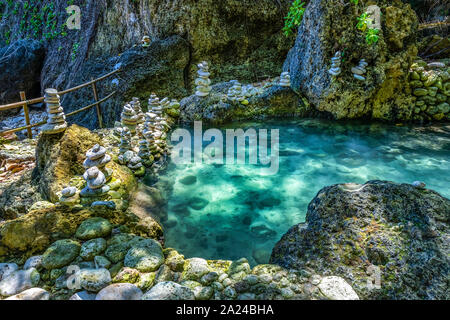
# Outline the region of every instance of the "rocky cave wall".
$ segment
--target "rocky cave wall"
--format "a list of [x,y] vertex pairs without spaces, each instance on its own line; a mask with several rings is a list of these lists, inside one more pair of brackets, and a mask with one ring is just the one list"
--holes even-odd
[[[139,55],[137,60],[150,70],[141,75],[135,84],[132,78],[132,70],[128,69],[117,79],[119,88],[125,85],[129,91],[124,97],[118,95],[109,103],[104,105],[106,124],[112,125],[122,105],[134,95],[147,100],[149,92],[155,91],[158,95],[180,98],[191,93],[197,61],[209,60],[214,82],[237,79],[243,82],[251,82],[280,74],[284,57],[294,42],[294,37],[287,38],[282,34],[283,19],[290,5],[290,0],[237,1],[233,0],[220,1],[206,0],[197,1],[189,0],[141,0],[137,1],[121,0],[80,0],[58,1],[41,0],[35,2],[36,13],[24,9],[24,1],[16,1],[10,6],[5,0],[0,8],[0,48],[21,38],[31,38],[41,42],[46,50],[46,54],[41,75],[41,88],[54,87],[60,90],[72,87],[112,70],[117,63],[126,61],[117,61],[123,53],[140,42],[142,36],[149,35],[155,49],[162,56],[152,56],[145,66],[149,54]],[[65,9],[70,3],[81,7],[81,30],[60,29],[68,17]],[[64,98],[63,104],[69,112],[92,102],[92,92],[83,89],[77,96]],[[95,109],[70,119],[91,128],[95,127]],[[167,48],[166,38],[177,36],[183,39],[177,39],[171,48]],[[107,85],[99,85],[100,96],[109,93]],[[167,76],[175,77],[175,81],[165,81]],[[172,57],[166,58],[167,50],[172,51]],[[178,45],[184,38],[183,49]],[[49,20],[50,13],[56,16]]]

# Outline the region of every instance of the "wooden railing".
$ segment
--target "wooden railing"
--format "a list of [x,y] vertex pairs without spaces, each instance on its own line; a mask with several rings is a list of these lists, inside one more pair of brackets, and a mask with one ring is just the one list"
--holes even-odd
[[[32,139],[32,128],[44,125],[47,121],[43,121],[33,124],[30,123],[29,110],[28,106],[34,104],[44,102],[44,97],[36,98],[29,100],[26,99],[26,94],[22,91],[20,94],[21,101],[18,102],[0,106],[0,111],[3,111],[22,107],[24,110],[25,126],[10,129],[2,131],[0,131],[0,135],[26,130],[29,138]],[[117,91],[112,92],[103,99],[99,100],[96,83],[101,81],[120,71],[118,68],[117,70],[78,86],[62,91],[57,94],[61,96],[70,93],[89,86],[92,86],[95,101],[94,103],[67,114],[66,117],[68,117],[91,108],[95,106],[96,108],[99,127],[103,128],[103,123],[100,104],[111,98]]]

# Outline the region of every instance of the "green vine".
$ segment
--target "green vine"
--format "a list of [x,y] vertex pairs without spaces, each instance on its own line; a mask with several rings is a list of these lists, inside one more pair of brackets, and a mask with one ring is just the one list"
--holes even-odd
[[306,8],[304,8],[305,3],[300,0],[295,0],[292,4],[289,10],[288,15],[284,18],[285,20],[285,25],[283,29],[284,32],[286,36],[289,36],[294,32],[292,31],[299,26],[303,18],[304,13]]

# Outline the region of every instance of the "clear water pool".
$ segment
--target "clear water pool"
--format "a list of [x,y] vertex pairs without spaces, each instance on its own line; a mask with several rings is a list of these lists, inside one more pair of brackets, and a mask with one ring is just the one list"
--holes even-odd
[[168,220],[164,221],[166,246],[176,248],[187,257],[201,257],[207,259],[235,259],[246,257],[253,264],[267,263],[273,246],[291,226],[304,221],[308,204],[322,187],[338,183],[363,183],[369,180],[379,179],[405,183],[410,183],[416,180],[424,181],[428,187],[450,198],[450,126],[417,127],[397,126],[378,124],[342,124],[330,121],[312,120],[299,120],[286,122],[242,123],[226,128],[278,128],[280,133],[279,154],[279,172],[275,175],[261,175],[260,165],[219,165],[207,164],[169,165],[165,177],[173,185],[168,204]]

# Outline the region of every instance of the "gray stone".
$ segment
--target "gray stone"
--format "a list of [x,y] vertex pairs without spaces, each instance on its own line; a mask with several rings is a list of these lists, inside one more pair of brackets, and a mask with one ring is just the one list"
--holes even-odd
[[359,300],[359,297],[353,289],[343,278],[334,276],[329,276],[323,278],[318,287],[321,293],[327,298],[331,300]]
[[6,278],[14,272],[18,270],[19,269],[17,264],[13,263],[0,263],[0,281],[5,278]]
[[108,286],[100,291],[96,296],[95,300],[141,300],[143,294],[141,290],[135,285],[130,283],[117,283]]
[[146,239],[134,245],[128,251],[125,257],[124,262],[124,266],[137,269],[142,272],[149,272],[156,271],[164,262],[164,257],[161,245],[156,241],[152,239]]
[[103,269],[82,269],[79,273],[79,279],[81,287],[86,290],[93,292],[97,292],[109,285],[111,282],[111,278],[110,273],[107,269],[101,268]]
[[42,263],[43,267],[49,270],[54,269],[61,268],[70,264],[78,255],[80,251],[80,244],[76,241],[69,239],[65,239],[63,240],[59,240],[55,242],[46,250],[42,256]]
[[32,269],[15,271],[6,278],[3,278],[0,282],[0,295],[5,296],[10,296],[15,295],[22,292],[35,286],[39,283],[40,277],[39,272],[34,268],[30,268]]
[[187,262],[184,272],[182,274],[182,280],[193,280],[197,281],[201,279],[201,277],[205,275],[210,272],[208,265],[206,260],[201,258],[191,258],[186,260]]
[[4,300],[48,300],[50,299],[50,295],[46,290],[39,288],[31,288],[13,296],[11,296]]
[[102,256],[95,256],[94,260],[95,264],[95,268],[99,269],[100,268],[104,268],[109,269],[110,265],[111,267],[111,262],[106,258]]
[[80,252],[80,256],[85,260],[88,261],[93,260],[95,256],[99,255],[106,250],[106,240],[102,238],[95,238],[97,239],[92,239],[87,241],[82,244]]
[[69,298],[69,300],[94,300],[96,299],[96,295],[95,293],[91,293],[87,291],[81,291],[76,293]]
[[157,284],[151,289],[143,295],[142,299],[145,300],[194,300],[195,298],[194,293],[188,287],[182,286],[174,282],[169,281],[167,282],[162,282]]
[[204,287],[202,286],[198,286],[193,289],[193,292],[196,300],[209,300],[213,296],[214,292],[213,288],[208,286]]
[[23,269],[26,270],[32,268],[36,268],[38,271],[41,267],[42,269],[42,255],[38,255],[40,256],[34,256],[29,258],[25,263]]
[[104,218],[98,217],[93,217],[95,218],[90,218],[82,222],[78,228],[75,235],[78,239],[87,240],[91,239],[98,238],[106,237],[110,235],[112,230],[112,226],[110,222]]

